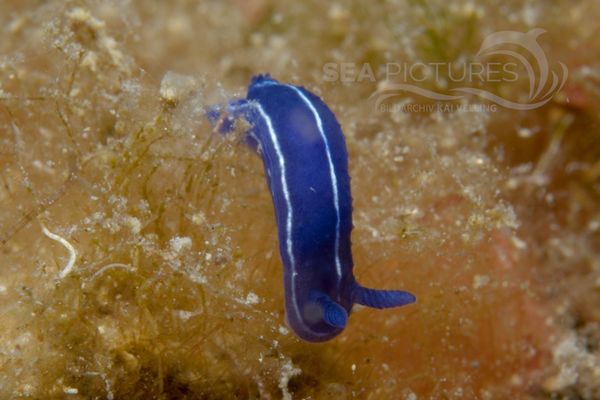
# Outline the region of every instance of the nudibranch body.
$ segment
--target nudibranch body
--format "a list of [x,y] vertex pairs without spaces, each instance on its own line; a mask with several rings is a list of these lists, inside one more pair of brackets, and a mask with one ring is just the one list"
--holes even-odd
[[333,113],[319,97],[302,87],[280,83],[267,75],[258,75],[253,78],[249,86],[246,99],[235,100],[222,107],[215,107],[208,111],[208,117],[222,134],[232,131],[237,119],[244,118],[250,125],[243,139],[258,151],[262,157],[275,212],[281,258],[284,268],[285,308],[288,325],[302,339],[313,342],[329,340],[343,331],[354,302],[377,309],[401,306],[415,302],[415,297],[408,292],[392,290],[379,290],[366,288],[357,283],[352,272],[353,264],[351,249],[352,203],[346,144],[341,128]]

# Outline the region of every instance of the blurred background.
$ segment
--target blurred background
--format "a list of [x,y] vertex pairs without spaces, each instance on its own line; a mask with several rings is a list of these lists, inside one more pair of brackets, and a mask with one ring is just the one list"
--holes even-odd
[[[230,1],[1,1],[0,9],[0,398],[135,399],[600,399],[600,41],[600,3],[589,1],[353,1],[341,2],[248,0]],[[239,134],[226,139],[215,134],[203,115],[207,106],[243,96],[252,75],[267,72],[280,81],[301,85],[321,96],[337,115],[347,139],[354,203],[353,249],[357,279],[370,287],[399,288],[417,294],[417,305],[386,311],[356,309],[343,335],[323,344],[302,343],[284,324],[282,273],[272,206],[260,158],[239,143]]]

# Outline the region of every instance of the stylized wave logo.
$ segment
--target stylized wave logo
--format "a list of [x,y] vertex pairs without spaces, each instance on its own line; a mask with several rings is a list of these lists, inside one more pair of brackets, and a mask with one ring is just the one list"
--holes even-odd
[[[476,55],[482,58],[497,55],[512,57],[519,62],[526,72],[529,83],[529,90],[527,102],[515,102],[485,90],[472,87],[465,87],[453,88],[449,90],[450,94],[444,94],[406,83],[388,83],[383,90],[379,90],[370,97],[376,99],[376,106],[378,110],[383,101],[391,97],[397,96],[404,92],[409,92],[438,101],[460,100],[468,95],[473,95],[492,102],[504,107],[517,110],[531,110],[542,106],[551,100],[554,95],[564,86],[568,77],[568,71],[565,63],[559,62],[560,73],[550,70],[549,63],[543,50],[537,41],[538,37],[546,31],[537,27],[526,33],[514,31],[503,31],[494,33],[486,37]],[[529,59],[519,52],[511,49],[516,46],[526,51],[535,62],[532,64]]]

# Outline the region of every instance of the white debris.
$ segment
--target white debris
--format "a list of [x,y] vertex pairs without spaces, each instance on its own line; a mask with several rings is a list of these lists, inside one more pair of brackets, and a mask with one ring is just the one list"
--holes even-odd
[[141,230],[141,223],[139,219],[135,217],[131,216],[126,216],[124,219],[124,223],[129,227],[133,234],[139,234]]
[[257,304],[260,302],[260,298],[254,293],[253,292],[249,292],[247,295],[245,302],[247,304]]
[[197,272],[191,272],[187,274],[188,277],[192,282],[200,284],[204,284],[208,283],[208,281],[206,277],[201,274]]
[[486,275],[475,275],[473,279],[473,287],[474,289],[478,289],[489,284],[490,280],[490,277]]
[[404,396],[405,400],[417,400],[417,396],[414,392],[410,391],[404,394]]
[[241,304],[250,305],[259,304],[260,300],[259,296],[252,292],[249,292],[246,297],[247,298],[237,298],[236,301]]
[[167,102],[172,103],[177,103],[194,92],[198,87],[199,83],[197,79],[193,77],[182,75],[169,71],[164,76],[161,82],[160,90],[159,92],[162,99]]
[[64,393],[70,395],[74,395],[79,393],[77,388],[68,387],[64,387],[63,390]]
[[289,330],[285,327],[286,326],[280,325],[278,329],[278,330],[281,335],[285,335],[289,334]]
[[546,390],[551,391],[559,391],[574,385],[584,376],[594,379],[596,382],[600,380],[600,368],[597,364],[594,356],[588,352],[584,345],[577,337],[574,333],[569,333],[553,350],[553,358],[554,364],[560,368],[559,372],[545,381],[543,385]]
[[67,263],[59,273],[59,278],[64,279],[71,271],[74,267],[77,255],[75,248],[65,239],[62,237],[49,231],[42,223],[41,226],[44,234],[51,239],[56,241],[60,243],[68,250],[69,254],[69,259]]
[[173,252],[176,253],[181,253],[179,252],[190,250],[192,246],[192,239],[189,237],[182,237],[176,236],[172,238],[171,238],[169,242],[170,247]]
[[293,400],[288,388],[288,384],[291,378],[298,375],[302,372],[299,368],[295,367],[290,360],[286,360],[281,368],[281,374],[279,382],[279,385],[278,385],[282,392],[282,398],[285,400]]

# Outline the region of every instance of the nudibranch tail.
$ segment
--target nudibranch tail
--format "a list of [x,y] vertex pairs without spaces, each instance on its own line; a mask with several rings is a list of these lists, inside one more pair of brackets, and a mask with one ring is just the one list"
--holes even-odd
[[402,306],[414,303],[416,302],[416,297],[412,294],[408,292],[396,290],[382,290],[367,288],[355,283],[353,298],[354,302],[368,307],[382,309]]
[[316,301],[319,305],[321,309],[323,316],[323,320],[329,325],[335,328],[343,329],[347,323],[348,315],[345,309],[340,305],[336,303],[326,294],[322,294],[316,298]]

